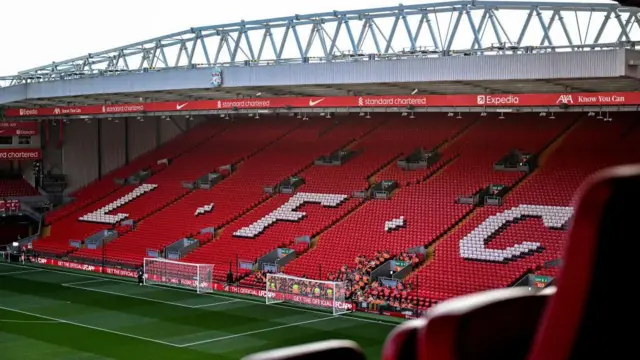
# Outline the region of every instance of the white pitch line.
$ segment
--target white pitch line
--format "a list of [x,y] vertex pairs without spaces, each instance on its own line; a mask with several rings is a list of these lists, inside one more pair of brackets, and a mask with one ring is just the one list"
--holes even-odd
[[206,304],[200,305],[194,305],[190,307],[197,308],[210,307],[220,305],[232,303],[242,301],[239,299],[236,299],[232,300],[215,303]]
[[62,284],[62,286],[83,290],[96,292],[109,294],[119,296],[127,297],[137,299],[144,300],[172,305],[177,306],[190,308],[194,308],[194,306],[182,304],[181,303],[166,301],[155,299],[133,295],[110,291],[106,290],[89,288],[85,287],[77,286],[69,284]]
[[[132,285],[135,284],[130,281],[87,274],[83,274],[61,270],[43,268],[42,271],[60,273],[72,276],[74,276],[97,279],[105,279],[109,281],[120,282]],[[325,312],[278,304],[267,304],[258,300],[238,299],[238,301],[250,303],[258,305],[275,306],[297,311],[326,315],[328,313]],[[353,317],[344,317],[344,318],[356,321],[366,322],[395,327],[399,324],[370,319]],[[193,291],[185,289],[159,286],[153,285],[144,285],[160,289],[192,293]],[[205,296],[212,296],[212,297],[229,299],[229,296],[218,295],[209,293],[206,293]],[[5,265],[23,268],[30,268],[28,266],[4,263],[0,263],[0,265]]]
[[338,317],[336,316],[331,316],[329,317],[321,318],[289,324],[258,330],[237,334],[205,340],[177,346],[182,347],[186,347],[225,340],[235,338],[241,337],[254,334],[259,333],[281,329],[291,327],[298,326],[310,323],[318,322],[333,319]]
[[57,318],[47,316],[16,309],[0,306],[0,309],[33,316],[53,321],[57,321],[59,322],[86,328],[110,333],[122,336],[138,339],[170,346],[175,347],[180,347],[182,346],[171,343],[158,340],[130,334],[120,332],[113,330],[106,329],[84,324],[74,322]]
[[104,278],[100,279],[96,279],[84,281],[68,283],[61,284],[64,286],[73,286],[83,284],[100,282],[104,282],[109,281],[109,279]]
[[50,324],[56,323],[60,323],[59,321],[55,320],[16,320],[4,319],[0,319],[0,322],[9,323],[36,323],[41,324],[52,323]]
[[1,276],[11,275],[29,273],[44,271],[41,269],[31,269],[29,270],[18,271],[6,272],[1,272],[0,275]]

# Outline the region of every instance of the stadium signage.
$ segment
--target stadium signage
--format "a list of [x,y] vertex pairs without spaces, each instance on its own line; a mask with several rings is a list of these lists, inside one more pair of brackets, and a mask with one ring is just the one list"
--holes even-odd
[[26,149],[0,149],[0,160],[37,160],[42,158],[42,151],[39,149],[30,149],[24,148]]
[[640,92],[611,92],[609,93],[560,93],[538,94],[509,94],[499,95],[477,94],[441,95],[361,96],[325,97],[326,98],[309,97],[204,100],[185,102],[157,102],[111,105],[98,105],[48,108],[9,108],[4,110],[4,117],[36,117],[81,115],[121,114],[163,112],[202,111],[256,109],[277,109],[326,107],[331,108],[384,108],[419,107],[525,107],[542,106],[549,107],[564,104],[580,106],[627,105],[640,105]]
[[39,134],[39,126],[38,122],[29,121],[31,122],[0,122],[0,136],[33,136]]

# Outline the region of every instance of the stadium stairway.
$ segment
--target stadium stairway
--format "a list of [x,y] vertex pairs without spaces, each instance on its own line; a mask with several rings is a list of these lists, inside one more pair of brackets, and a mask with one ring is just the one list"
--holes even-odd
[[180,135],[157,148],[134,159],[130,163],[111,172],[99,179],[69,194],[75,200],[59,207],[48,213],[45,220],[47,224],[52,224],[69,216],[107,197],[123,187],[114,181],[118,178],[126,178],[144,169],[151,169],[156,173],[165,168],[157,166],[157,161],[165,159],[174,160],[224,131],[223,123],[219,121],[203,123]]
[[[201,229],[212,225],[204,223],[205,216],[194,216],[196,209],[212,202],[207,195],[236,176],[234,171],[230,177],[217,184],[210,190],[197,189],[192,191],[183,189],[179,179],[173,178],[173,183],[181,188],[180,198],[168,198],[166,193],[158,200],[170,199],[162,208],[156,207],[153,216],[149,213],[137,224],[135,229],[107,244],[105,252],[92,250],[84,248],[74,253],[74,257],[98,258],[106,254],[111,260],[133,265],[140,265],[147,249],[161,250],[166,246],[180,239],[196,233]],[[277,143],[300,126],[300,122],[292,119],[269,121],[261,122],[241,120],[230,129],[203,148],[202,156],[194,158],[192,153],[188,166],[195,173],[182,179],[191,181],[222,166],[232,164],[242,168],[244,162]],[[177,176],[185,176],[184,168]],[[129,213],[125,205],[121,212]],[[201,227],[190,227],[202,223]],[[216,209],[222,205],[216,202]]]
[[[551,151],[541,167],[509,194],[500,208],[486,207],[476,209],[471,217],[436,244],[433,260],[410,276],[408,281],[418,284],[418,295],[436,302],[452,297],[478,291],[509,286],[527,273],[538,270],[542,264],[561,257],[564,246],[565,232],[562,228],[550,228],[549,224],[560,217],[560,224],[567,217],[557,210],[572,206],[572,198],[580,183],[594,171],[613,165],[640,161],[640,131],[627,132],[631,124],[638,121],[631,115],[620,115],[612,123],[593,118],[585,118],[559,141],[551,147]],[[541,243],[539,248],[516,256],[487,260],[469,259],[470,249],[465,249],[466,258],[461,257],[461,251],[468,243],[464,241],[474,229],[492,217],[511,209],[517,216],[511,223],[518,224],[502,228],[488,240],[486,248],[499,250],[511,248],[526,241]],[[533,205],[534,214],[522,211],[524,205]],[[540,218],[545,215],[544,223]]]
[[[493,171],[493,163],[515,148],[537,152],[551,141],[570,123],[571,119],[550,120],[518,115],[518,120],[487,118],[482,119],[446,148],[445,155],[450,157],[455,154],[460,156],[440,173],[417,185],[402,187],[390,201],[369,201],[346,221],[334,226],[325,233],[315,249],[298,258],[285,267],[285,272],[295,275],[317,276],[318,264],[323,264],[323,278],[329,272],[335,272],[343,265],[350,265],[359,254],[370,258],[377,250],[387,250],[391,253],[397,254],[415,246],[421,246],[436,238],[471,211],[474,206],[455,204],[458,195],[468,195],[490,184],[514,185],[522,175],[518,173],[499,173]],[[403,216],[406,220],[406,228],[386,233],[383,228],[384,222]]]

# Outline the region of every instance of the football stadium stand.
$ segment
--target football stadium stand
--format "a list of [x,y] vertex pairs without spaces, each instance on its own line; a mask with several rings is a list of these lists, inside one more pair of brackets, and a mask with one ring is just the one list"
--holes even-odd
[[[574,195],[585,181],[608,195],[633,188],[619,169],[589,181],[601,169],[640,162],[639,9],[612,4],[509,1],[457,1],[293,16],[200,27],[0,77],[0,241],[2,257],[131,278],[204,292],[241,293],[214,296],[220,303],[192,305],[93,288],[80,290],[180,306],[190,311],[218,304],[295,302],[336,314],[353,311],[367,312],[357,317],[377,324],[414,319],[393,330],[382,356],[384,360],[423,359],[428,347],[430,359],[475,358],[450,354],[451,350],[487,352],[486,359],[512,358],[488,346],[482,349],[452,342],[465,340],[459,329],[470,323],[468,336],[495,326],[498,335],[508,328],[492,306],[498,304],[518,316],[510,355],[525,359],[547,303],[557,283],[581,265],[565,264],[565,251],[574,252],[584,236],[589,250],[596,247],[595,230],[585,220],[585,201],[606,205],[587,188],[579,204]],[[296,350],[324,358],[364,358],[355,344],[336,342],[280,353],[255,355],[254,360],[297,358]],[[177,349],[268,331],[244,328],[213,339],[151,338],[105,331]],[[32,271],[10,268],[0,278],[22,289],[12,276]],[[531,359],[563,359],[551,350],[539,348]],[[326,319],[300,320],[295,324],[266,319],[278,329]],[[541,345],[553,338],[553,331],[537,335]],[[300,39],[303,29],[311,35],[304,46]],[[2,301],[0,312],[17,310]],[[485,316],[480,326],[472,322],[474,315]],[[610,214],[630,217],[616,207]],[[97,331],[105,329],[64,320]]]

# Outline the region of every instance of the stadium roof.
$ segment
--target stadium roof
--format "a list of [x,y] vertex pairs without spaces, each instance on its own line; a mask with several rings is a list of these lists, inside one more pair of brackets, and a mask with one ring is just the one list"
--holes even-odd
[[248,66],[308,62],[341,62],[362,60],[373,54],[379,59],[392,59],[412,57],[437,57],[463,54],[472,55],[534,53],[620,48],[634,48],[636,40],[640,41],[640,27],[639,10],[610,3],[504,1],[472,1],[437,2],[417,5],[401,5],[390,7],[298,15],[191,28],[186,30],[102,51],[96,52],[22,71],[16,75],[0,78],[11,83],[34,82],[86,76],[103,76],[149,70],[220,66]]

